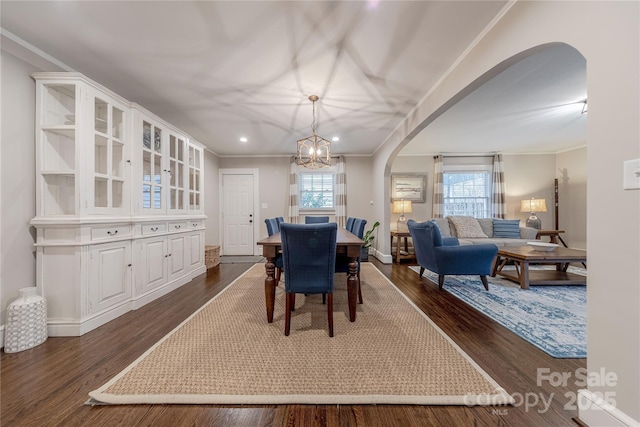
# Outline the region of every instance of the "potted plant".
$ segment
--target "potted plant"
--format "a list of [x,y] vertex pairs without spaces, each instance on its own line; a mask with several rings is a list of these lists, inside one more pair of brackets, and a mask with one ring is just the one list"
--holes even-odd
[[372,228],[365,232],[363,238],[364,244],[361,250],[361,255],[360,257],[361,261],[368,261],[368,257],[370,248],[375,237],[373,233],[380,224],[377,220],[373,225]]

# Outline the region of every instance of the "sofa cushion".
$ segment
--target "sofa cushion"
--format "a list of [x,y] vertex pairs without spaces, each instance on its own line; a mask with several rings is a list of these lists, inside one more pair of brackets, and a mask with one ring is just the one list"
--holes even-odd
[[486,236],[490,238],[493,237],[493,219],[491,218],[478,218],[477,220],[480,225],[481,228]]
[[520,225],[519,227],[520,220],[515,220],[493,219],[493,238],[507,238],[520,239]]
[[430,220],[435,223],[439,228],[441,233],[442,238],[449,237],[453,237],[450,231],[450,229],[449,222],[447,218],[435,218]]
[[447,217],[454,226],[457,238],[487,238],[487,236],[483,231],[477,219],[473,217],[467,216],[451,216]]

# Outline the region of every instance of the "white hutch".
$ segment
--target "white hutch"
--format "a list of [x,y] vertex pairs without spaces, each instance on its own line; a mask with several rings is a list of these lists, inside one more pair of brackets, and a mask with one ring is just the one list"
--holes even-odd
[[134,310],[190,281],[194,277],[205,272],[204,255],[203,146],[184,133],[138,105],[130,102],[78,73],[33,73],[36,85],[36,216],[30,223],[37,231],[36,249],[37,285],[48,304],[48,328],[50,336],[79,336],[129,311]]

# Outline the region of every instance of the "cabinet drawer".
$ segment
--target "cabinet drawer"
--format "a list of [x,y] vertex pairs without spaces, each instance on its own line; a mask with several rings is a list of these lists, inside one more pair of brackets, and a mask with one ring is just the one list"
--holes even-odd
[[157,234],[166,233],[167,228],[165,223],[155,223],[153,224],[147,224],[142,226],[142,235],[152,235]]
[[187,222],[190,229],[199,229],[203,227],[203,221],[201,220],[191,220]]
[[179,222],[170,222],[169,225],[168,230],[170,233],[173,232],[179,232],[186,231],[188,230],[187,223],[186,221],[181,221]]
[[112,225],[114,226],[96,227],[91,229],[91,239],[95,241],[127,237],[131,235],[131,230],[130,226],[126,225]]

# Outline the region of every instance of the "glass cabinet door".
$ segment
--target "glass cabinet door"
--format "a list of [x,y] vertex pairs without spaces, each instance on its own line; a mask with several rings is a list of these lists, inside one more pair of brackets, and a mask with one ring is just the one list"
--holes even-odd
[[189,211],[202,211],[201,196],[202,198],[201,192],[202,178],[201,174],[202,166],[202,149],[191,144],[189,147]]
[[124,109],[114,105],[106,100],[96,96],[94,100],[93,140],[94,144],[93,196],[94,202],[93,206],[98,209],[120,210],[124,208],[126,203],[125,194],[126,190],[125,167],[126,158],[125,153],[125,125],[126,115]]
[[186,172],[187,143],[186,138],[177,136],[173,134],[169,133],[169,152],[168,156],[169,166],[168,170],[169,180],[169,200],[168,209],[173,212],[186,210],[186,180],[185,176]]
[[165,210],[164,189],[166,185],[165,178],[163,171],[163,130],[159,127],[143,119],[142,124],[142,137],[141,141],[142,157],[142,209],[145,211],[154,211],[159,212]]

